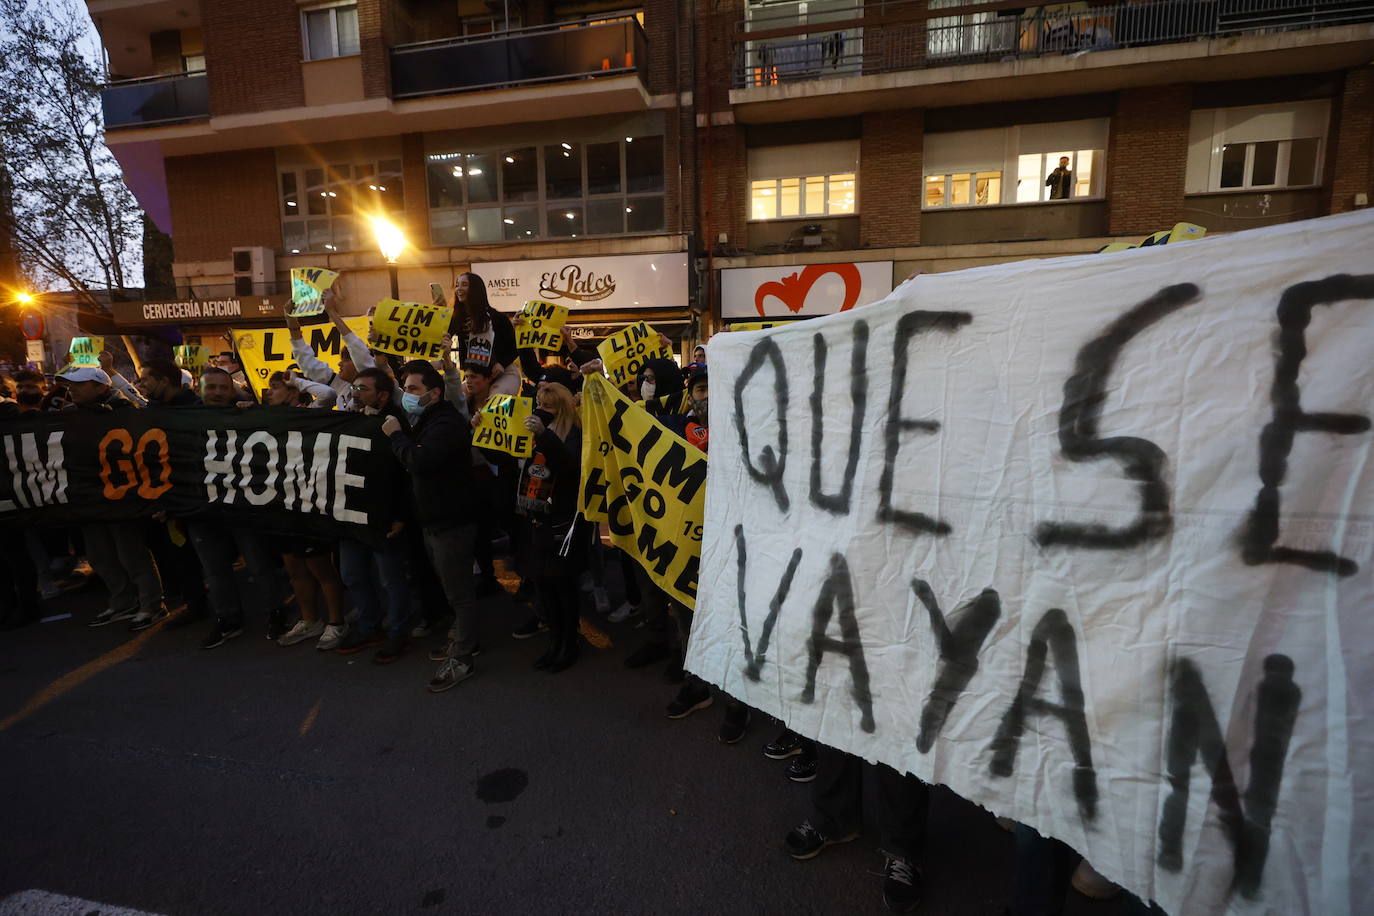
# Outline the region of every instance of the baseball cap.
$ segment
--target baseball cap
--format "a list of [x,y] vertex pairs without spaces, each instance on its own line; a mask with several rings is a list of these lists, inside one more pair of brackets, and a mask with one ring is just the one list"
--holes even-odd
[[107,385],[111,383],[110,376],[103,370],[97,367],[87,366],[69,366],[57,374],[57,378],[72,382],[83,382],[92,381]]
[[571,372],[561,367],[555,366],[549,366],[543,368],[537,382],[546,382],[560,384],[574,392],[580,388],[580,380],[576,380]]

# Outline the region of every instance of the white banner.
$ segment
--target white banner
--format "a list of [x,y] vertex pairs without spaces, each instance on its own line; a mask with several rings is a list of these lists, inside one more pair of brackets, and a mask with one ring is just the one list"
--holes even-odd
[[753,320],[775,317],[810,317],[843,311],[880,300],[892,291],[893,261],[855,262],[730,269],[721,270],[721,292],[722,314],[725,319]]
[[688,308],[688,254],[680,252],[663,254],[568,258],[560,259],[473,263],[470,268],[486,282],[489,303],[500,312],[518,312],[528,300],[537,299],[568,307],[572,310],[633,310],[647,308]]
[[1368,914],[1374,906],[1374,450],[1374,212],[1362,212],[1176,245],[920,276],[870,307],[799,324],[712,338],[712,438],[699,594],[686,667],[807,736],[918,776],[1071,844],[1105,875],[1174,914]]

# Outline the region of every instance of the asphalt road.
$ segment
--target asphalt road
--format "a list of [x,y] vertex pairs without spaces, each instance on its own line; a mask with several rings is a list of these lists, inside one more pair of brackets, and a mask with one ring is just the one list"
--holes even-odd
[[[479,675],[441,696],[426,693],[428,640],[391,666],[314,650],[312,642],[285,650],[263,639],[261,618],[246,635],[210,652],[198,650],[203,627],[131,635],[122,624],[91,630],[84,623],[104,604],[98,588],[48,602],[48,613],[74,616],[0,636],[0,914],[134,910],[168,914],[347,913],[881,913],[881,861],[875,833],[800,864],[781,852],[783,834],[809,814],[808,787],[786,781],[783,766],[759,753],[778,726],[755,720],[745,741],[727,748],[716,740],[721,703],[681,721],[667,720],[662,709],[673,693],[656,668],[626,671],[621,659],[639,643],[632,623],[603,626],[615,645],[587,651],[577,667],[556,676],[530,670],[542,640],[514,641],[508,634],[519,613],[505,595],[485,601]],[[937,788],[929,821],[925,914],[1000,915],[1012,895],[1012,838],[984,811]],[[1095,903],[1073,894],[1067,916],[1116,916],[1119,903]],[[38,904],[66,896],[98,904]]]

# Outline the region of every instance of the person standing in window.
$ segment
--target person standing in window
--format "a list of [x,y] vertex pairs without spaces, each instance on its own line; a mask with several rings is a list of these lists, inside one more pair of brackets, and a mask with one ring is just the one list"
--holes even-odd
[[1070,158],[1065,156],[1059,158],[1059,165],[1047,178],[1046,185],[1051,188],[1049,200],[1063,200],[1068,199],[1072,196],[1073,174],[1069,168]]

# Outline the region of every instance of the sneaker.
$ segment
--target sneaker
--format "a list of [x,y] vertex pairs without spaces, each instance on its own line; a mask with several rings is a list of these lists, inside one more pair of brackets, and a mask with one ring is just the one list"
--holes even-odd
[[899,913],[907,913],[915,909],[921,901],[922,879],[921,871],[913,866],[907,859],[886,853],[883,886],[883,899],[888,910]]
[[130,608],[121,610],[113,608],[108,608],[95,616],[88,624],[89,627],[101,627],[119,621],[134,619],[138,612],[136,607]]
[[283,606],[269,611],[266,632],[266,638],[274,641],[278,640],[288,631],[287,618],[287,611]]
[[235,637],[242,635],[244,631],[243,623],[239,621],[224,621],[216,620],[210,632],[201,644],[201,649],[212,649]]
[[640,613],[639,607],[626,601],[609,614],[608,621],[612,623],[620,623]]
[[527,621],[511,631],[512,637],[516,639],[527,639],[548,631],[547,624],[541,619],[536,616],[528,619]]
[[339,654],[350,655],[371,648],[383,645],[383,638],[380,633],[364,634],[357,630],[351,630],[340,640],[335,649]]
[[398,659],[402,654],[406,645],[405,639],[400,638],[387,638],[382,646],[372,657],[373,662],[379,664],[388,664]]
[[168,617],[168,612],[164,607],[155,612],[145,612],[141,611],[132,618],[129,628],[131,632],[139,632],[150,628]]
[[308,622],[303,619],[297,621],[295,625],[278,639],[277,643],[284,647],[296,645],[306,640],[320,636],[325,631],[325,625],[322,621]]
[[320,651],[332,651],[339,647],[347,632],[348,628],[346,624],[330,624],[325,627],[316,647]]
[[593,603],[596,613],[606,615],[610,609],[609,604],[609,598],[605,588],[601,586],[594,586],[592,590]]
[[805,821],[786,835],[784,842],[784,848],[788,855],[797,860],[808,860],[815,857],[826,847],[852,841],[859,836],[857,831],[835,838],[826,836],[809,821]]
[[805,753],[804,752],[805,739],[790,729],[786,729],[763,748],[763,755],[771,759],[780,760]]
[[713,699],[709,688],[690,689],[684,688],[667,706],[667,716],[671,719],[682,719],[699,710],[705,709],[712,705]]
[[428,637],[432,631],[430,626],[426,623],[421,623],[412,628],[409,635],[413,639],[422,639]]
[[447,659],[451,656],[454,647],[454,643],[451,639],[444,646],[431,649],[428,655],[430,661],[441,662]]
[[625,668],[640,668],[669,658],[673,655],[670,647],[665,643],[655,643],[645,644],[625,658],[624,663]]
[[718,732],[718,739],[722,744],[731,745],[737,743],[745,736],[751,717],[751,713],[748,707],[741,704],[732,704],[727,709]]
[[470,656],[462,659],[449,658],[445,660],[428,684],[428,690],[432,693],[440,693],[452,688],[462,681],[467,679],[475,674],[475,668]]
[[818,767],[816,756],[805,754],[789,764],[786,770],[786,777],[793,782],[804,783],[812,781],[816,778]]
[[1120,886],[1107,879],[1095,870],[1085,858],[1079,864],[1072,877],[1071,884],[1074,889],[1085,896],[1095,900],[1106,900],[1111,899],[1118,895],[1121,890]]

